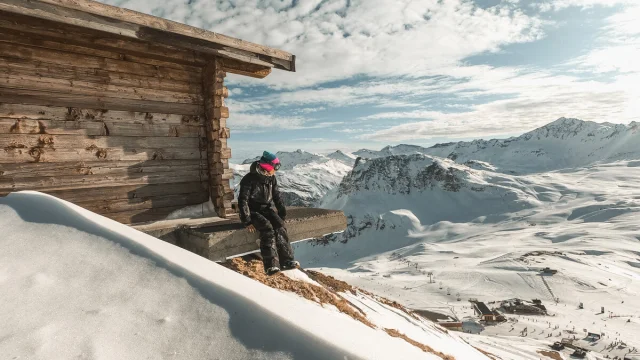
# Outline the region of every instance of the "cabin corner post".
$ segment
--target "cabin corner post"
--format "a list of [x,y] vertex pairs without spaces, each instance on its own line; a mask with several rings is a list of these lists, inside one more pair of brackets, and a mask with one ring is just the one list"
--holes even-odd
[[203,72],[204,107],[206,119],[207,156],[209,175],[209,191],[211,200],[219,217],[225,218],[234,212],[231,203],[234,197],[233,190],[230,185],[230,180],[233,176],[233,172],[229,167],[229,159],[231,155],[231,151],[227,144],[230,133],[226,123],[229,113],[228,109],[224,104],[224,100],[228,95],[228,91],[224,84],[226,73],[222,68],[220,61],[216,58],[208,62]]

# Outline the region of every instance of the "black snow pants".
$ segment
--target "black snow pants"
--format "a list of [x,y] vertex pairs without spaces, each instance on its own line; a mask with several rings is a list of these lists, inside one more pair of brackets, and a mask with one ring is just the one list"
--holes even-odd
[[265,271],[269,268],[274,267],[280,267],[281,264],[294,260],[294,253],[289,241],[287,232],[284,226],[284,222],[273,208],[270,207],[251,212],[251,222],[259,233],[260,241],[260,249]]

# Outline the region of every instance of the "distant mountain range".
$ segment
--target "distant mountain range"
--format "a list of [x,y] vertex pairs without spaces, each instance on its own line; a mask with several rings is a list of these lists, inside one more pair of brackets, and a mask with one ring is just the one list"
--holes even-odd
[[[354,177],[365,168],[373,167],[382,169],[404,163],[399,169],[406,172],[415,161],[428,168],[435,163],[440,164],[461,165],[468,170],[481,170],[505,174],[528,174],[584,166],[598,162],[640,158],[640,124],[633,122],[629,125],[589,122],[576,119],[561,118],[551,123],[520,136],[512,138],[438,144],[428,148],[414,145],[387,146],[379,151],[364,149],[351,153],[338,151],[325,155],[298,150],[293,152],[277,152],[283,167],[277,174],[288,206],[310,206],[318,203],[330,190],[339,188],[344,192],[347,187],[359,186]],[[237,185],[243,175],[248,172],[249,164],[260,158],[246,159],[241,165],[234,165],[235,174],[233,185]],[[365,166],[366,159],[392,158],[387,161],[374,161]],[[397,156],[422,155],[432,159],[424,163],[425,157],[411,156],[401,160]],[[400,179],[396,179],[392,187],[398,186]],[[452,189],[458,186],[451,182]],[[345,183],[341,183],[346,174]]]

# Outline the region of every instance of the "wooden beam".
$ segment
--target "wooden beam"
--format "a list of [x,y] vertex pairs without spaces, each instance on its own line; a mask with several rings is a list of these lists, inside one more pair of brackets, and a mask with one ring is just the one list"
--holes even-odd
[[168,45],[174,45],[177,39],[181,47],[188,48],[195,46],[203,47],[218,51],[225,51],[229,53],[254,58],[259,61],[271,63],[275,67],[290,71],[295,70],[294,57],[290,54],[281,50],[271,48],[171,21],[129,10],[111,6],[88,0],[0,0],[0,10],[57,22],[91,29],[136,39],[165,43],[175,40]]
[[127,73],[120,73],[107,70],[75,66],[63,64],[52,64],[40,61],[34,62],[27,62],[21,59],[9,58],[0,57],[0,73],[4,73],[14,75],[32,75],[37,74],[40,76],[53,79],[64,79],[70,81],[82,81],[107,84],[126,87],[137,88],[143,88],[161,90],[173,92],[195,94],[201,96],[201,86],[200,82],[194,82],[180,81],[163,78],[153,77]]
[[[110,185],[104,186],[95,186],[92,184],[70,188],[48,189],[47,193],[74,203],[88,199],[103,200],[109,200],[143,198],[165,195],[186,194],[194,192],[202,192],[208,195],[208,185],[198,181],[193,182],[168,183],[152,184],[147,184],[143,186],[137,185],[114,186]],[[206,181],[205,177],[202,181]]]
[[72,94],[121,99],[143,100],[182,104],[202,104],[202,96],[197,94],[191,94],[144,88],[138,88],[126,86],[114,85],[104,82],[93,82],[81,80],[73,80],[59,79],[36,75],[15,75],[8,73],[0,73],[0,87],[29,90],[41,90],[50,91],[62,94]]
[[27,147],[21,144],[12,144],[0,149],[0,164],[7,163],[26,163],[30,162],[34,163],[43,162],[51,163],[62,162],[75,162],[79,161],[90,162],[113,161],[161,160],[175,160],[186,159],[191,160],[200,159],[200,152],[197,147],[189,148],[164,149],[160,148],[156,149],[123,149],[122,147],[108,148],[90,147],[83,149],[72,149],[64,148],[58,149],[42,146]]
[[61,106],[49,106],[31,105],[8,103],[0,103],[0,118],[39,120],[65,121],[82,122],[103,122],[148,125],[174,125],[197,126],[204,126],[204,116],[198,116],[182,115],[167,113],[143,112],[108,110],[89,108],[80,108]]
[[[74,53],[126,61],[134,63],[139,63],[170,68],[190,72],[200,73],[200,67],[191,65],[186,65],[173,61],[159,60],[144,56],[132,55],[125,52],[113,50],[107,50],[103,47],[99,48],[89,47],[70,43],[64,39],[54,39],[50,40],[44,37],[35,34],[30,36],[22,31],[0,28],[0,41],[33,46]],[[84,36],[82,33],[77,36]]]
[[39,146],[56,150],[61,149],[79,149],[83,150],[94,147],[99,148],[147,149],[193,149],[197,151],[199,144],[199,139],[192,137],[156,137],[146,136],[142,137],[116,136],[95,136],[73,135],[54,135],[46,134],[0,134],[0,150],[15,145],[19,145],[28,148]]
[[253,64],[240,61],[234,59],[224,58],[219,59],[221,66],[224,71],[236,74],[241,75],[257,78],[263,78],[269,75],[271,72],[272,67],[257,64]]
[[50,120],[10,119],[0,117],[0,134],[40,134],[63,135],[106,136],[151,137],[190,137],[194,138],[199,137],[204,133],[204,129],[199,126],[155,124],[142,124],[121,122],[85,121],[60,121]]
[[226,75],[220,59],[213,59],[205,68],[203,72],[203,88],[207,135],[207,154],[211,200],[214,205],[219,216],[225,218],[232,213],[230,202],[233,198],[233,192],[229,195],[230,184],[229,167],[228,160],[231,155],[230,149],[226,147],[229,130],[226,126],[226,119],[229,115],[228,108],[224,106],[224,95],[228,95],[223,84]]
[[25,104],[79,108],[104,109],[126,111],[175,114],[186,115],[203,115],[203,105],[191,104],[173,103],[145,100],[127,99],[75,94],[62,94],[54,92],[34,90],[29,90],[9,88],[4,88],[0,86],[0,100],[4,103]]
[[85,28],[73,26],[22,15],[0,11],[0,27],[5,31],[18,31],[26,37],[48,39],[80,46],[114,51],[126,55],[132,55],[147,58],[167,61],[178,64],[203,66],[207,61],[204,55],[191,50],[133,39]]
[[92,55],[80,54],[28,45],[4,42],[0,42],[0,55],[4,58],[17,59],[30,62],[52,64],[105,70],[118,73],[140,75],[193,83],[201,81],[201,71],[187,71],[147,64],[131,62],[125,60],[106,58]]

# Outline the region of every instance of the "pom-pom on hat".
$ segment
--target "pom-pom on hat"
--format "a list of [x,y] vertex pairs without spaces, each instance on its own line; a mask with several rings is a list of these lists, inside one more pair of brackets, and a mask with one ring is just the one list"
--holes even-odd
[[278,160],[277,156],[274,154],[270,152],[266,151],[264,151],[262,157],[260,158],[260,162],[263,163],[272,163],[276,160]]
[[259,163],[260,167],[266,171],[270,172],[277,169],[275,165],[280,163],[280,162],[276,155],[267,151],[264,151],[262,156],[259,161]]

